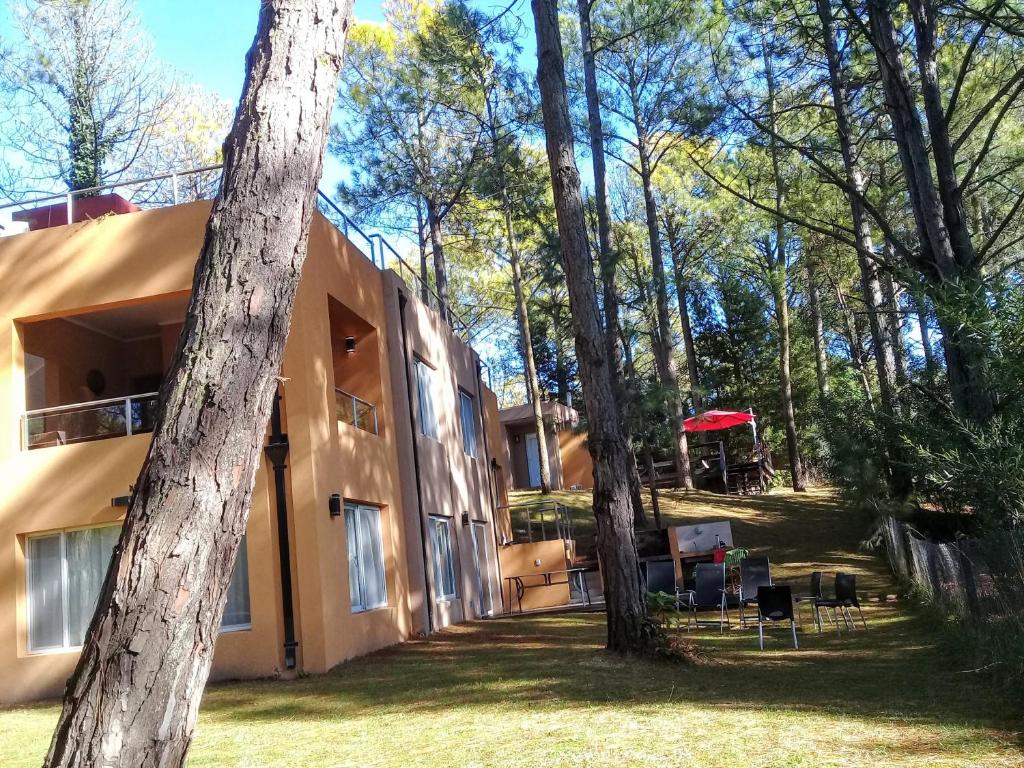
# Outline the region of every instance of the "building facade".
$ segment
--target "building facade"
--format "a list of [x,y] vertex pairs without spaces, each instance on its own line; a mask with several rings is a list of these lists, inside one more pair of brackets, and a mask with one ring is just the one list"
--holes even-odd
[[[495,399],[481,380],[479,359],[474,351],[392,271],[378,268],[319,213],[312,222],[309,249],[285,352],[275,417],[269,427],[243,548],[239,553],[212,671],[214,680],[324,672],[344,660],[458,622],[502,611],[496,536],[509,525],[497,511],[503,460],[492,439],[498,419]],[[157,394],[180,334],[210,205],[202,201],[55,226],[0,239],[0,473],[5,479],[0,506],[0,704],[59,695],[76,661],[135,480],[149,445]]]
[[[573,489],[589,489],[593,487],[593,466],[587,443],[587,433],[579,430],[579,415],[574,409],[558,402],[548,401],[541,403],[546,432],[544,449],[547,454],[552,490]],[[528,403],[500,410],[499,415],[506,474],[514,490],[536,489],[540,487],[540,453],[542,449],[538,437],[532,404]]]

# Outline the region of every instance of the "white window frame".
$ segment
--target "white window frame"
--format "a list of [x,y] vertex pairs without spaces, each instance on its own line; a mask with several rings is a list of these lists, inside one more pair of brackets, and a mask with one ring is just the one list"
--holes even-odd
[[417,389],[417,395],[419,430],[420,434],[434,440],[439,440],[439,425],[433,388],[434,368],[421,358],[414,356],[415,377]]
[[[26,584],[25,602],[26,608],[26,647],[31,655],[80,651],[83,646],[70,644],[70,612],[68,604],[69,582],[66,535],[84,530],[121,527],[124,521],[115,522],[117,523],[75,527],[25,535],[25,554],[24,561]],[[30,541],[36,539],[59,537],[62,629],[62,645],[39,647],[33,645],[31,633],[33,604],[32,593],[33,586],[31,572]],[[251,595],[250,593],[249,622],[232,625],[222,625],[220,632],[237,632],[251,629]],[[239,547],[246,547],[246,538],[244,534]],[[246,567],[246,579],[248,579],[248,567]]]
[[380,580],[383,599],[379,603],[373,604],[366,603],[365,598],[366,590],[364,580],[366,576],[365,565],[359,561],[359,552],[361,548],[357,543],[356,552],[349,550],[348,554],[349,562],[355,557],[358,564],[357,570],[360,578],[358,589],[360,596],[360,602],[351,601],[351,584],[350,588],[351,613],[362,613],[388,607],[388,597],[387,580],[383,541],[382,509],[378,506],[345,502],[346,546],[350,532],[358,541],[359,533],[359,525],[351,526],[349,519],[349,512],[356,514],[372,514],[376,522],[380,565],[378,576]]
[[[70,612],[68,602],[69,582],[66,538],[68,534],[84,530],[120,527],[119,523],[63,529],[33,534],[25,537],[26,613],[27,622],[26,629],[27,647],[30,654],[43,654],[79,650],[83,647],[79,644],[71,645],[70,640]],[[31,540],[58,537],[60,558],[60,579],[61,591],[60,598],[62,629],[62,641],[60,645],[37,647],[33,645],[31,633],[32,622],[32,592],[31,559],[29,555]]]
[[462,429],[462,438],[464,453],[473,458],[477,458],[477,451],[478,447],[475,399],[472,395],[460,388],[459,393],[460,418]]
[[[436,599],[440,601],[451,601],[458,598],[458,575],[455,567],[452,524],[451,518],[435,515],[429,515],[430,533],[436,595]],[[447,553],[446,561],[442,561],[442,552],[440,551],[438,529],[442,524],[447,530]],[[452,588],[450,592],[445,592],[444,581],[444,569],[445,564],[450,572]]]

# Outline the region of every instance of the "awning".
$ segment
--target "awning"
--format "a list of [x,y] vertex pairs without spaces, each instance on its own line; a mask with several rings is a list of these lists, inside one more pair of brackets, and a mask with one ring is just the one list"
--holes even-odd
[[710,410],[684,420],[684,431],[689,432],[713,431],[729,428],[754,421],[754,417],[749,411],[734,411]]

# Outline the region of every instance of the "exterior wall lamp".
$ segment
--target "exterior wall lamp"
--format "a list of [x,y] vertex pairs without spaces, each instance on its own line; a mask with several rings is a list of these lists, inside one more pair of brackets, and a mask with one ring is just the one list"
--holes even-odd
[[347,354],[353,354],[356,349],[356,341],[354,336],[345,336],[345,350]]
[[342,512],[342,503],[340,494],[334,493],[329,498],[329,513],[332,518],[340,517]]

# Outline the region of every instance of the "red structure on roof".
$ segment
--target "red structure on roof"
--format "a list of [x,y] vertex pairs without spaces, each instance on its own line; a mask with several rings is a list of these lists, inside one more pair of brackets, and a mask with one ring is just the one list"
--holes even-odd
[[710,410],[684,420],[684,431],[689,432],[695,432],[719,430],[753,422],[755,417],[748,411],[736,411]]
[[[139,211],[139,207],[119,195],[113,193],[75,198],[72,204],[73,222],[80,222],[107,215],[129,213]],[[16,212],[11,216],[14,221],[27,222],[31,231],[68,224],[68,216],[67,203],[62,203]]]

